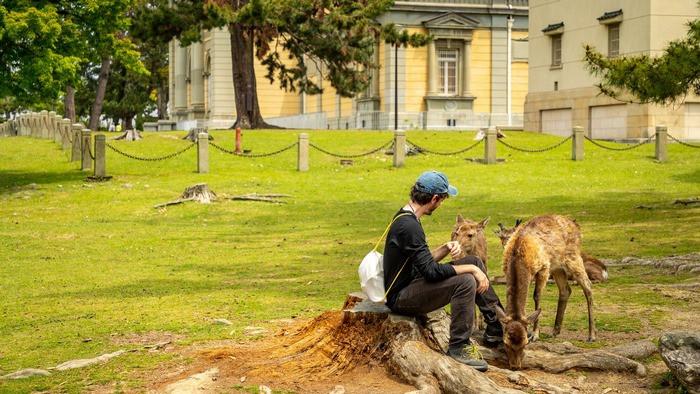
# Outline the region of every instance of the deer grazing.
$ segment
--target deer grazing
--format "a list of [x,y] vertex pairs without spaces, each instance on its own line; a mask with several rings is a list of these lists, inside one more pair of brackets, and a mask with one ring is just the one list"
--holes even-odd
[[[586,273],[589,279],[594,283],[606,281],[609,277],[606,265],[598,259],[584,252],[580,252],[582,257]],[[498,223],[499,229],[494,232],[499,238],[504,247],[518,226],[522,223],[522,219],[517,219],[514,227],[508,228],[504,227],[502,223]],[[571,276],[568,280],[574,280]]]
[[[504,344],[510,367],[516,369],[521,367],[525,347],[528,343],[528,323],[533,325],[532,337],[534,341],[539,338],[540,296],[551,273],[559,291],[559,296],[553,333],[554,337],[560,333],[564,314],[571,291],[567,277],[571,277],[579,283],[586,298],[588,310],[588,341],[594,341],[596,337],[592,298],[591,283],[586,274],[580,250],[581,236],[579,226],[571,219],[556,215],[547,215],[533,218],[527,223],[517,226],[506,243],[503,258],[503,270],[506,276],[506,311],[496,307],[497,313],[504,329]],[[529,317],[524,314],[529,285],[534,277],[535,283],[534,295],[535,310]]]

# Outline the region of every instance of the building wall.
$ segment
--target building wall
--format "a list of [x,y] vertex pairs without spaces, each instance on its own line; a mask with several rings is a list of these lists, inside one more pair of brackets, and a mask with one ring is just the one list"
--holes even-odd
[[[524,104],[528,89],[528,61],[512,60],[511,64],[512,70],[512,91],[511,112],[513,113],[520,114],[524,112]],[[528,39],[528,31],[512,31],[512,40],[523,39]]]
[[482,112],[486,113],[491,112],[491,37],[491,31],[484,29],[475,29],[472,38],[471,61],[471,93],[476,97],[473,108],[474,112]]
[[[424,46],[422,47],[410,47],[405,49],[406,56],[405,71],[406,69],[404,83],[406,95],[405,112],[421,112],[426,110],[424,96],[428,89],[428,48]],[[406,30],[410,33],[415,33],[428,34],[425,28],[412,28]]]
[[[604,105],[621,105],[620,101],[601,96],[594,86],[599,80],[588,71],[583,59],[585,43],[591,45],[605,55],[608,50],[608,26],[599,22],[597,18],[605,13],[622,9],[623,13],[620,25],[619,50],[621,56],[648,55],[659,55],[671,40],[684,37],[687,31],[686,22],[700,15],[695,0],[662,1],[658,0],[599,0],[583,2],[572,0],[531,0],[530,5],[529,26],[530,36],[529,75],[528,92],[525,105],[525,130],[541,131],[541,110],[571,108],[572,124],[581,126],[588,130],[591,126],[591,108]],[[626,133],[624,138],[642,138],[652,135],[656,124],[665,123],[674,135],[685,136],[684,106],[674,108],[649,105],[627,104],[623,107],[626,114]],[[551,66],[551,37],[541,32],[544,27],[560,22],[564,23],[562,38],[562,67],[556,68]]]

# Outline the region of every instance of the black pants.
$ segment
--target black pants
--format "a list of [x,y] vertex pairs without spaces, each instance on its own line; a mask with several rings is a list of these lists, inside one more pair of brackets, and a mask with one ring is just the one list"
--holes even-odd
[[[391,309],[396,313],[410,315],[419,315],[428,313],[450,304],[451,308],[450,338],[449,345],[450,349],[458,349],[469,343],[474,317],[474,304],[478,306],[488,325],[499,324],[496,314],[491,305],[496,304],[502,308],[500,301],[491,285],[483,294],[476,294],[477,284],[472,274],[460,274],[438,282],[428,282],[422,278],[413,280],[409,285],[400,291],[395,303]],[[484,264],[477,256],[469,256],[452,262],[449,264],[458,265],[469,264],[474,265],[486,272]]]

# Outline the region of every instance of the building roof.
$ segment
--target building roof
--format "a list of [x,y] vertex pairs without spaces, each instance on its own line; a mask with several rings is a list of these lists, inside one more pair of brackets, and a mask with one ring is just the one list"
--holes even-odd
[[623,9],[618,9],[620,10],[606,12],[601,16],[597,18],[598,21],[602,21],[614,18],[623,14]]
[[560,23],[551,24],[546,27],[541,31],[544,32],[544,33],[556,30],[564,27],[564,22],[558,22]]

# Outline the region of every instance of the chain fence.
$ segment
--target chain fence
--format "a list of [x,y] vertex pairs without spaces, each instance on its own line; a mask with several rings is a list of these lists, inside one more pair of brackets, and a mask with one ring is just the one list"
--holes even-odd
[[216,149],[224,153],[233,155],[238,156],[250,158],[257,158],[268,157],[283,153],[297,146],[299,142],[295,142],[285,147],[275,151],[267,153],[260,154],[256,154],[242,153],[227,149],[215,143],[210,141],[209,144]]
[[347,155],[334,153],[326,150],[310,142],[309,146],[325,154],[338,158],[346,159],[357,158],[370,155],[378,152],[389,147],[393,142],[393,140],[391,140],[377,148],[364,153],[359,154]]
[[526,153],[541,153],[545,152],[550,151],[557,148],[573,138],[574,137],[570,136],[553,145],[547,147],[534,149],[525,148],[517,147],[513,145],[507,143],[501,139],[496,138],[498,142],[507,147],[513,150]]
[[615,147],[606,146],[589,137],[585,136],[585,139],[589,141],[596,146],[600,147],[600,148],[612,151],[626,151],[638,148],[649,143],[656,138],[654,134],[646,139],[636,144],[626,147],[619,148]]
[[440,152],[431,150],[421,146],[409,140],[405,141],[409,144],[417,149],[421,153],[436,154],[434,155],[448,156],[457,155],[468,151],[474,148],[482,143],[484,139],[480,139],[473,144],[468,146],[465,148],[460,150],[449,152]]
[[106,142],[107,147],[117,153],[125,157],[136,160],[153,162],[157,161],[161,161],[173,158],[180,155],[194,147],[197,144],[191,143],[185,148],[181,150],[164,156],[158,157],[145,157],[139,156],[122,151],[114,146]]
[[669,138],[682,145],[687,146],[693,148],[700,148],[700,145],[696,145],[688,143],[678,139],[670,134],[667,134]]

